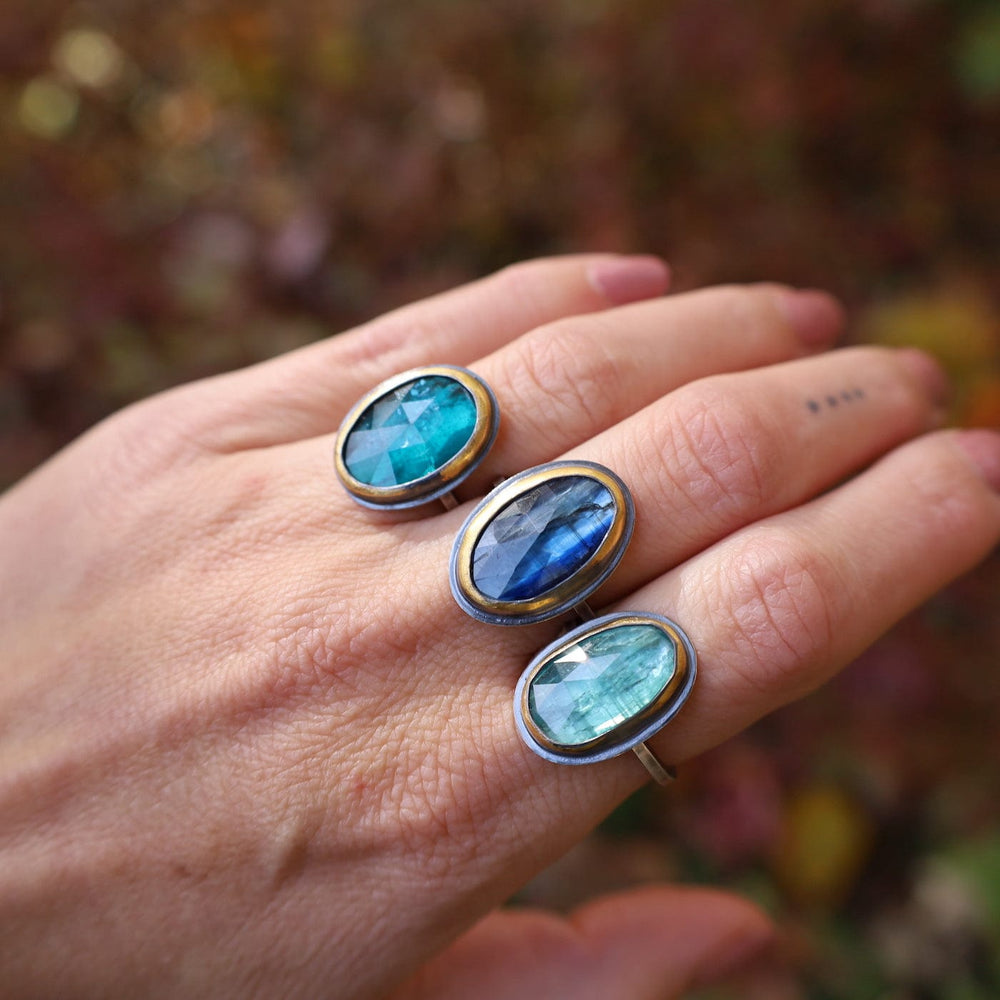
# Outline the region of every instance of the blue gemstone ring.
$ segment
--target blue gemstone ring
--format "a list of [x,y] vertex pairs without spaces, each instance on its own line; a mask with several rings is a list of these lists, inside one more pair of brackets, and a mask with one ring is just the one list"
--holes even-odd
[[623,556],[634,526],[634,505],[627,487],[612,471],[595,463],[564,461],[536,467],[504,481],[477,505],[465,522],[454,544],[451,561],[451,590],[457,602],[472,617],[491,624],[522,625],[544,621],[585,603],[588,597],[608,578]]
[[644,743],[676,715],[690,694],[696,677],[697,657],[690,639],[674,621],[658,615],[642,613],[618,613],[597,618],[570,631],[537,654],[522,674],[514,693],[514,713],[518,733],[529,748],[551,762],[578,765],[606,760],[632,750],[655,779],[664,784],[674,778],[674,771],[661,763]]
[[345,418],[338,433],[335,448],[335,466],[338,477],[349,494],[361,505],[377,509],[400,509],[414,507],[440,498],[448,508],[456,505],[450,492],[475,469],[493,445],[499,426],[499,411],[494,394],[484,381],[468,369],[440,364],[411,370],[383,382],[359,400]]

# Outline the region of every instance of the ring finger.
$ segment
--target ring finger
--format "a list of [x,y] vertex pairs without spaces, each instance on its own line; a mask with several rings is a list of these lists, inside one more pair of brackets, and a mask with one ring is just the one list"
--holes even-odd
[[686,386],[564,456],[598,462],[625,476],[637,506],[635,536],[623,564],[599,596],[601,600],[616,599],[749,523],[805,502],[906,440],[943,424],[948,383],[937,363],[924,352],[866,347],[848,349],[756,370],[717,376]]

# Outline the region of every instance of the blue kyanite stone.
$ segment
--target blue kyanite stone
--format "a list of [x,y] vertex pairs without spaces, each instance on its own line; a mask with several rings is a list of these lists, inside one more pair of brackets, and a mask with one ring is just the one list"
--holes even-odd
[[563,746],[579,746],[606,733],[650,706],[673,678],[676,668],[676,645],[664,630],[649,624],[630,624],[609,627],[563,649],[541,665],[530,682],[528,697],[528,711],[537,728],[554,743]]
[[433,474],[458,454],[469,441],[476,425],[476,404],[471,394],[456,380],[446,376],[433,375],[420,377],[398,387],[368,406],[347,435],[343,454],[345,466],[354,478],[372,487],[390,487],[412,482]]
[[567,476],[542,483],[513,500],[497,514],[480,536],[473,552],[472,579],[479,592],[494,600],[513,601],[534,599],[567,580],[586,564],[600,546],[614,522],[617,512],[614,497],[608,488],[594,479],[583,476]]

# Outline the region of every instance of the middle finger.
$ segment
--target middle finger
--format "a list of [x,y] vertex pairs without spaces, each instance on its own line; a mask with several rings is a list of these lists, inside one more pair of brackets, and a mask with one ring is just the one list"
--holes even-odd
[[465,500],[487,491],[493,479],[551,460],[676,388],[706,375],[767,365],[827,349],[843,327],[843,312],[827,293],[764,284],[712,288],[618,308],[601,314],[572,317],[539,327],[472,366],[495,390],[502,412],[499,437],[485,465],[456,492]]

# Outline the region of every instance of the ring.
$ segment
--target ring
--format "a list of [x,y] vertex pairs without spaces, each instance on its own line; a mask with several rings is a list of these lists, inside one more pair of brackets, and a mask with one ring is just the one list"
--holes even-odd
[[626,485],[611,470],[591,462],[560,461],[533,468],[501,483],[476,506],[463,525],[453,547],[450,570],[451,590],[457,602],[469,615],[483,622],[502,625],[526,625],[550,619],[576,607],[584,607],[587,599],[609,576],[621,560],[634,526],[634,505]]
[[697,672],[697,657],[692,643],[681,627],[666,617],[645,613],[615,613],[586,622],[553,642],[536,655],[520,677],[514,696],[514,717],[519,734],[529,748],[544,759],[557,763],[579,765],[603,761],[632,750],[653,778],[663,785],[674,779],[675,771],[660,762],[645,743],[678,713],[691,692]]
[[493,391],[473,372],[456,366],[440,365],[414,369],[390,378],[363,396],[348,413],[338,432],[335,447],[335,468],[342,485],[358,504],[375,509],[405,509],[440,499],[449,510],[457,504],[450,492],[476,468],[492,446],[499,428],[499,410]]

